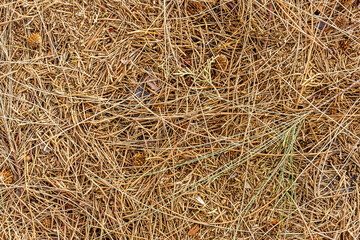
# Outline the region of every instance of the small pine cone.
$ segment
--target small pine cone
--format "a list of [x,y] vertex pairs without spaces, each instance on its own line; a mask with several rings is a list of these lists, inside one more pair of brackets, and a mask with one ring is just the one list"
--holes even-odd
[[32,33],[28,38],[28,42],[30,47],[35,48],[41,45],[42,40],[40,34],[38,33]]
[[221,72],[225,71],[228,64],[228,60],[226,56],[222,54],[220,54],[220,55],[216,57],[213,68],[219,71],[223,71]]
[[145,156],[141,153],[137,153],[133,156],[132,161],[132,162],[134,165],[141,166],[145,164],[145,160],[146,160]]
[[351,40],[348,38],[344,38],[340,41],[339,42],[339,50],[340,50],[345,53],[349,53],[351,45]]
[[189,13],[193,15],[198,14],[203,10],[201,3],[197,1],[192,1],[192,0],[188,2],[187,9]]
[[4,171],[4,172],[0,174],[0,181],[6,184],[11,184],[13,181],[14,177],[12,173],[8,171]]

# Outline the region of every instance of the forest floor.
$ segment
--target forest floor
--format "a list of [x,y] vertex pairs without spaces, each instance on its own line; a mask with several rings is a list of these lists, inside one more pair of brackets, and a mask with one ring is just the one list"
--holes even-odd
[[92,1],[5,0],[0,3],[0,198],[1,205],[0,239],[314,239],[359,239],[360,229],[359,195],[360,111],[359,31],[360,11],[358,1],[233,0],[162,0],[96,0]]

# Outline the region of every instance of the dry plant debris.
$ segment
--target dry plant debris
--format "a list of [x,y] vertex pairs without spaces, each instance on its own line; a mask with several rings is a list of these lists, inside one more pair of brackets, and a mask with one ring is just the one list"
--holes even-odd
[[188,236],[192,236],[196,234],[200,229],[199,225],[195,224],[189,231],[188,234]]
[[45,228],[50,228],[51,226],[51,218],[47,217],[48,218],[44,218],[41,222]]
[[343,15],[341,15],[337,17],[335,21],[335,24],[338,28],[343,29],[344,29],[350,25],[350,22],[348,18]]
[[192,14],[199,14],[203,9],[202,4],[200,2],[191,0],[186,4],[188,4],[187,7],[189,13]]
[[35,48],[35,47],[39,47],[40,46],[42,41],[41,36],[39,33],[33,33],[29,35],[28,40],[29,46]]
[[29,162],[30,160],[31,162],[31,158],[32,159],[30,155],[28,155],[25,157],[25,161]]
[[349,51],[351,47],[351,39],[350,39],[346,37],[345,37],[339,41],[339,48],[342,52],[347,53],[349,53]]
[[214,63],[214,69],[218,70],[219,71],[223,71],[221,72],[225,71],[228,64],[228,60],[226,56],[222,54],[221,54],[217,56]]
[[355,2],[354,1],[354,0],[341,0],[339,1],[344,7],[348,7]]
[[3,171],[0,175],[0,180],[1,182],[6,184],[10,184],[12,183],[14,179],[14,175],[9,171]]
[[0,3],[0,161],[1,239],[209,239],[358,239],[360,233],[359,221],[360,89],[359,53],[360,17],[359,1],[305,1],[185,0],[165,1],[101,0],[91,1],[5,0]]
[[146,158],[142,153],[136,153],[132,158],[131,162],[135,165],[140,166],[141,166],[145,164]]

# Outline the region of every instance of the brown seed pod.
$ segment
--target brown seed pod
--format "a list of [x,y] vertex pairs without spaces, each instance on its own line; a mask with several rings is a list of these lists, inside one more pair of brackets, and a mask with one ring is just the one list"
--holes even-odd
[[12,183],[14,179],[14,175],[9,171],[5,171],[1,173],[0,176],[0,181],[6,184],[10,184]]
[[40,46],[42,41],[41,37],[39,33],[32,33],[28,38],[28,42],[30,47],[35,48]]
[[132,158],[132,163],[135,165],[140,166],[144,165],[146,160],[145,156],[141,153],[136,153]]
[[28,155],[25,157],[25,161],[29,162],[30,160],[31,162],[31,158],[32,159],[30,155]]
[[188,12],[193,15],[198,14],[203,10],[201,3],[197,1],[192,1],[192,0],[188,2],[187,7]]
[[221,54],[217,56],[213,65],[213,68],[219,71],[223,71],[222,72],[226,70],[228,64],[228,60],[226,56],[222,54]]

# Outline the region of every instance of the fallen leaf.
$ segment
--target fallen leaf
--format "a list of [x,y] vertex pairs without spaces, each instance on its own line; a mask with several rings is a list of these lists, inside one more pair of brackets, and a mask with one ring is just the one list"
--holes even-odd
[[159,87],[156,83],[152,78],[150,75],[146,80],[147,85],[153,90],[156,91],[160,88]]

